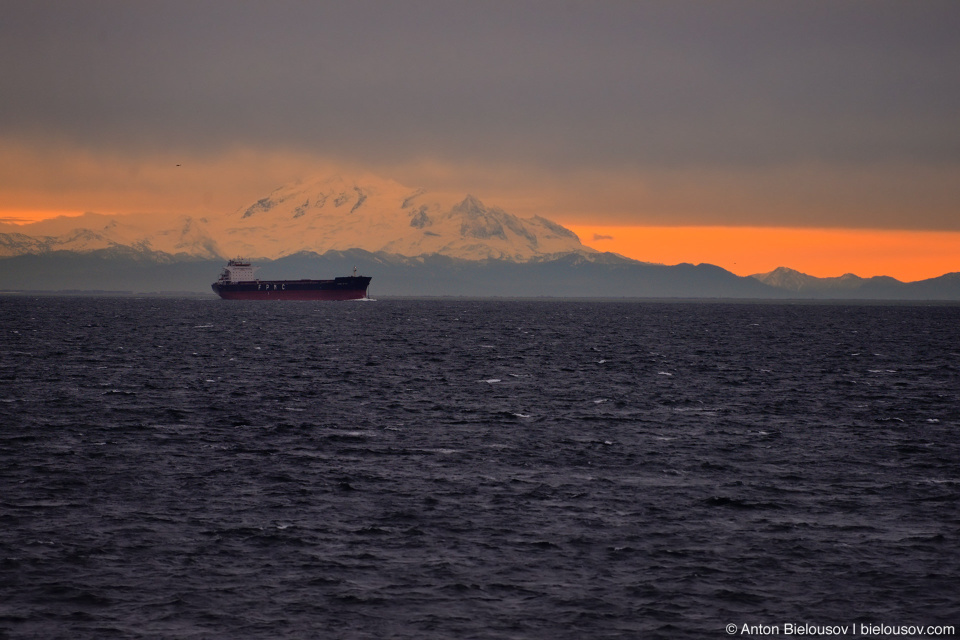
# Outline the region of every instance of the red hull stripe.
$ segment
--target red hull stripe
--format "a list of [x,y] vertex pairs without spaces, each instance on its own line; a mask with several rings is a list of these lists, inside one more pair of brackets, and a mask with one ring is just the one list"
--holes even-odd
[[220,297],[227,300],[310,300],[337,301],[362,299],[366,297],[366,290],[280,290],[258,291],[233,291],[221,290],[217,292]]

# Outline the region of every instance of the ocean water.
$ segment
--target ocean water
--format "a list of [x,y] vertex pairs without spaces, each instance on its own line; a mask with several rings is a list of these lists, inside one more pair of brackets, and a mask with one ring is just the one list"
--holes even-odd
[[742,625],[859,625],[960,625],[960,306],[641,302],[406,300],[334,303],[269,303],[190,299],[5,297],[0,306],[0,638],[688,638],[761,637]]

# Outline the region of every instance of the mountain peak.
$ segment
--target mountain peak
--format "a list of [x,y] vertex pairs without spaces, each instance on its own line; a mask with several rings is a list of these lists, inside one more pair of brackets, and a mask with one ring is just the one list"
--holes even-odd
[[755,274],[751,276],[756,279],[760,279],[776,277],[797,276],[806,276],[806,274],[784,266],[780,266],[769,272],[761,274]]
[[816,285],[817,278],[808,275],[786,267],[780,266],[772,271],[762,274],[754,274],[751,277],[770,286],[789,290],[799,292]]
[[477,197],[471,194],[467,194],[463,200],[454,206],[454,210],[466,212],[485,211],[485,206]]

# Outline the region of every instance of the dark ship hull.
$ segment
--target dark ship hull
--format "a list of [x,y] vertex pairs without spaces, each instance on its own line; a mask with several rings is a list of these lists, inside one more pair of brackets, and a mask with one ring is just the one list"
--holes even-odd
[[336,301],[362,299],[366,297],[371,277],[359,276],[339,277],[332,280],[289,280],[233,282],[216,282],[211,285],[214,292],[222,298],[230,300],[313,300]]

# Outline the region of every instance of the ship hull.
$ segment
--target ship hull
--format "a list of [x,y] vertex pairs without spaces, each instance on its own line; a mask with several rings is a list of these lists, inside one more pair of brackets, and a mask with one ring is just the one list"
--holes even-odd
[[366,298],[370,277],[358,276],[340,277],[331,280],[291,280],[236,282],[228,283],[218,282],[211,285],[214,292],[222,298],[228,300],[267,300],[336,301],[353,300]]

